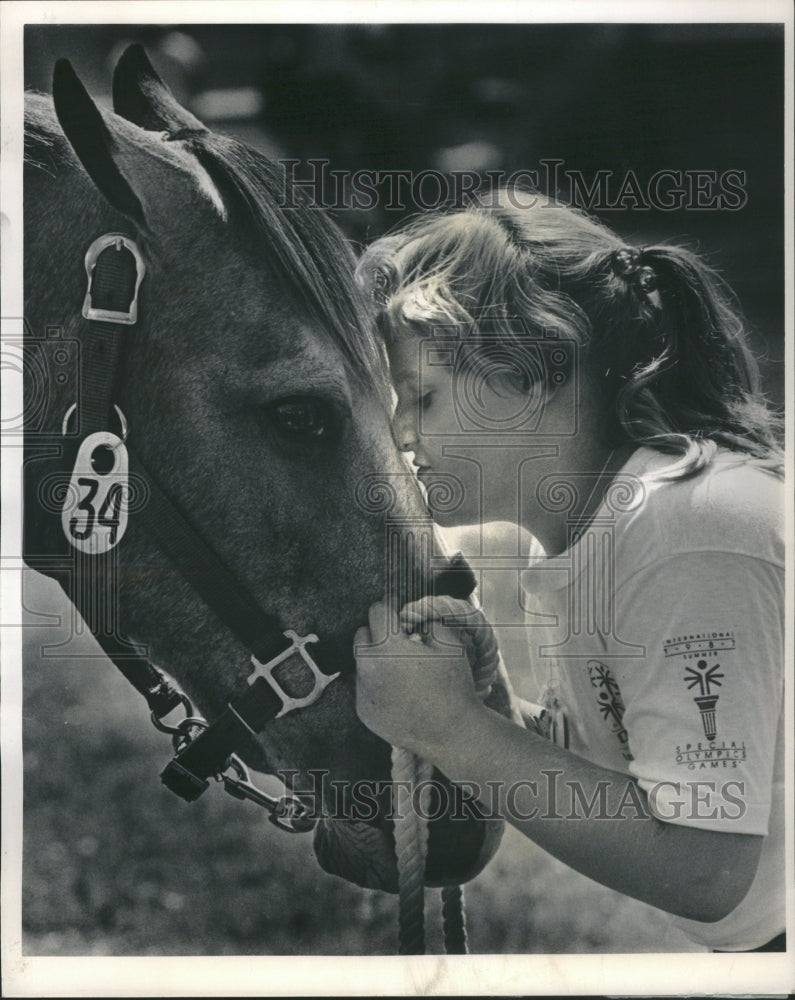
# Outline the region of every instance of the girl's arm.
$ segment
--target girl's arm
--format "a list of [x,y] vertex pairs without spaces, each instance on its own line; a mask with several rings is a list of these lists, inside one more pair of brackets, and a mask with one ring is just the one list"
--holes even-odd
[[489,806],[493,792],[487,783],[498,777],[500,813],[528,837],[567,865],[611,888],[682,917],[709,922],[724,918],[746,895],[756,870],[762,843],[761,836],[710,831],[662,822],[650,813],[646,794],[633,778],[592,763],[516,725],[478,704],[473,706],[443,741],[429,741],[424,753],[451,781],[471,781],[489,792],[481,796]]
[[505,719],[483,706],[475,694],[466,656],[449,653],[454,633],[434,627],[434,635],[444,639],[445,646],[431,640],[424,646],[400,633],[379,642],[373,640],[386,635],[389,613],[384,603],[371,608],[370,627],[357,633],[357,709],[364,723],[385,740],[407,748],[428,760],[453,781],[476,793],[486,808],[498,807],[501,815],[530,839],[572,868],[613,889],[680,916],[706,922],[718,921],[732,911],[747,893],[755,873],[762,844],[762,836],[711,831],[663,822],[650,813],[647,795],[630,776],[596,765]]

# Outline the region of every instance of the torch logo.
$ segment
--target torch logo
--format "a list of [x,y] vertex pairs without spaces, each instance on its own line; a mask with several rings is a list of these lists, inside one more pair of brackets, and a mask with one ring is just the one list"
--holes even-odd
[[711,741],[715,739],[717,734],[716,714],[715,709],[719,696],[711,693],[712,687],[720,687],[724,675],[720,670],[720,664],[708,665],[706,660],[699,659],[695,667],[687,667],[684,679],[689,690],[698,687],[699,695],[694,697],[694,701],[699,710],[706,738]]

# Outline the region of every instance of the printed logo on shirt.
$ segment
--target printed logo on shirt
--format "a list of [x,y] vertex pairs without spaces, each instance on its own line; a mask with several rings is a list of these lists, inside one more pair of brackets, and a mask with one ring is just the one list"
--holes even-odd
[[719,742],[714,741],[687,743],[676,746],[675,764],[685,767],[689,770],[698,770],[735,768],[747,759],[745,742],[740,740],[732,741],[723,740]]
[[700,715],[706,739],[711,741],[715,739],[717,735],[716,705],[719,699],[719,694],[713,694],[712,689],[721,687],[724,676],[720,669],[720,663],[716,662],[711,665],[704,659],[699,659],[695,666],[688,666],[683,678],[689,690],[696,689],[698,693],[693,700],[697,707]]
[[555,684],[550,682],[541,699],[543,707],[541,713],[536,719],[536,728],[540,734],[552,742],[567,750],[570,745],[569,719]]
[[724,677],[720,662],[715,662],[719,654],[725,663],[725,656],[736,648],[735,633],[730,630],[705,630],[668,638],[663,644],[664,657],[669,658],[679,657],[696,662],[684,668],[683,680],[687,689],[694,692],[693,701],[698,711],[705,738],[709,741],[715,740],[718,734],[718,720],[716,712],[720,695],[715,689],[721,688]]
[[588,660],[587,667],[592,687],[596,690],[596,697],[599,711],[618,741],[621,748],[622,755],[627,761],[631,761],[633,757],[628,745],[628,734],[623,724],[623,717],[625,708],[618,684],[608,666],[597,660]]
[[708,658],[714,657],[724,650],[733,650],[735,646],[735,636],[733,631],[703,631],[674,637],[664,641],[663,650],[666,658],[681,656],[685,659]]
[[544,708],[535,720],[536,731],[543,737],[565,749],[569,749],[569,741],[568,718],[564,710],[558,709],[551,710]]

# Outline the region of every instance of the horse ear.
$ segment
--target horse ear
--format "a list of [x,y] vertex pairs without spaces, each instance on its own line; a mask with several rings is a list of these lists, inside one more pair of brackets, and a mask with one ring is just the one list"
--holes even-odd
[[99,190],[114,207],[133,221],[142,231],[147,232],[165,218],[174,218],[174,204],[198,198],[211,202],[216,213],[225,219],[226,213],[221,196],[204,167],[178,142],[167,142],[114,114],[104,112],[93,102],[68,60],[59,60],[55,66],[53,81],[53,97],[56,114],[65,134],[81,163]]
[[103,116],[88,94],[68,60],[60,59],[55,63],[53,79],[53,99],[57,117],[66,136],[87,172],[102,193],[113,206],[141,226],[145,226],[144,211],[139,199],[117,165],[113,153],[116,144]]
[[117,63],[113,79],[113,105],[116,113],[136,125],[146,130],[176,132],[185,130],[196,131],[207,131],[201,122],[181,106],[155,70],[141,45],[133,44],[127,48]]

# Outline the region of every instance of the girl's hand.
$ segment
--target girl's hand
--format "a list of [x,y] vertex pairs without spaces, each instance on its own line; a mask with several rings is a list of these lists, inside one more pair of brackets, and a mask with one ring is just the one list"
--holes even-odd
[[432,761],[437,747],[446,743],[446,736],[460,727],[471,725],[476,715],[484,709],[476,694],[468,658],[461,642],[455,632],[436,621],[421,636],[417,632],[410,636],[403,630],[408,626],[384,601],[372,605],[369,614],[369,627],[360,628],[355,635],[354,648],[357,664],[357,713],[365,725],[388,742],[410,750]]

